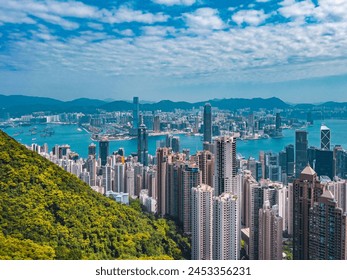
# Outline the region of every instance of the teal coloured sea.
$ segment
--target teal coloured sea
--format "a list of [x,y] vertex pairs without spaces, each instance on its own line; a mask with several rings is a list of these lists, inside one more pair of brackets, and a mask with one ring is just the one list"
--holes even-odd
[[[36,135],[29,130],[33,127],[20,127],[4,129],[5,132],[17,140],[21,143],[29,145],[33,143],[41,145],[48,143],[50,151],[56,144],[60,145],[67,144],[71,145],[71,150],[78,153],[81,157],[86,158],[88,150],[88,145],[93,142],[86,131],[78,129],[78,125],[38,125]],[[237,145],[237,152],[246,158],[250,156],[257,158],[260,151],[267,151],[280,152],[287,144],[294,144],[295,131],[288,129],[283,131],[284,138],[251,140],[238,140]],[[331,147],[337,144],[341,145],[347,149],[347,120],[325,120],[324,124],[330,128],[331,132]],[[202,149],[202,138],[199,136],[180,135],[180,149],[189,149],[192,154]],[[110,142],[110,152],[116,151],[120,148],[124,148],[126,155],[137,151],[137,139],[131,139],[129,140],[119,140]],[[321,122],[316,121],[314,125],[307,127],[308,134],[309,146],[320,147],[320,128]],[[164,134],[159,136],[149,136],[149,153],[154,155],[157,146],[157,142],[166,138]],[[48,126],[53,129],[55,133],[49,137],[43,137],[42,131]]]

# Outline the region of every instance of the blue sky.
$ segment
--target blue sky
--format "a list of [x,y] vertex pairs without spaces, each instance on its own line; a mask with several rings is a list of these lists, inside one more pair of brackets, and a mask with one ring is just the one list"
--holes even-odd
[[109,98],[130,100],[135,94],[142,99],[154,101],[164,99],[195,101],[216,98],[245,97],[266,97],[277,96],[289,102],[347,101],[347,0],[306,0],[302,1],[288,0],[260,0],[252,1],[242,0],[145,0],[137,1],[117,0],[109,1],[93,0],[67,1],[49,0],[0,0],[0,94],[20,94],[51,97],[66,100],[83,97],[104,99]]

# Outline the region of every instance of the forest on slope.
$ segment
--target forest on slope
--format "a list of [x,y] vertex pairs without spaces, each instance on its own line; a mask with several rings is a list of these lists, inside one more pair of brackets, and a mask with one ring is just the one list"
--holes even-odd
[[190,246],[187,238],[181,236],[177,231],[174,223],[163,219],[158,219],[141,211],[139,206],[135,201],[134,206],[122,205],[94,191],[86,184],[76,177],[18,143],[0,130],[0,259],[132,259],[180,259],[189,258]]

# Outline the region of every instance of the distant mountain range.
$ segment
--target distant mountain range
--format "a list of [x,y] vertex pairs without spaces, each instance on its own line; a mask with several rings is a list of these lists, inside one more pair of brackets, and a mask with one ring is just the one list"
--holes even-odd
[[[15,117],[40,111],[48,111],[54,113],[72,112],[95,113],[100,110],[109,111],[127,111],[133,109],[133,103],[126,101],[116,101],[108,102],[112,99],[102,100],[83,98],[77,99],[70,101],[62,101],[50,98],[16,95],[8,96],[4,95],[0,95],[0,111],[8,113],[13,117]],[[153,111],[157,110],[166,111],[172,111],[175,109],[187,109],[198,108],[205,105],[208,101],[214,107],[221,109],[234,110],[248,108],[252,110],[258,110],[259,108],[270,109],[278,108],[279,109],[285,109],[293,106],[297,108],[306,109],[317,107],[346,107],[347,103],[327,102],[319,105],[309,104],[305,104],[289,105],[277,97],[267,98],[268,99],[258,98],[248,99],[240,98],[218,99],[213,99],[201,102],[190,103],[188,102],[176,102],[168,100],[164,100],[157,102],[140,104],[140,109],[146,111]]]

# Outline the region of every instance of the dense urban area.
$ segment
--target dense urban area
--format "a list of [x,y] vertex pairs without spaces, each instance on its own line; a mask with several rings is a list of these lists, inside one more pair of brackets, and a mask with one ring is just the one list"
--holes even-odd
[[[42,111],[16,115],[3,111],[0,117],[2,129],[15,128],[16,132],[11,136],[18,137],[25,133],[23,128],[28,126],[34,144],[27,147],[74,175],[87,184],[95,191],[124,205],[140,202],[142,211],[158,217],[174,221],[181,235],[189,239],[191,245],[190,258],[197,260],[249,259],[254,260],[346,259],[347,163],[347,153],[341,145],[331,145],[331,129],[323,123],[326,119],[346,119],[346,106],[330,103],[322,105],[286,105],[262,107],[219,108],[208,102],[184,109],[181,104],[166,110],[140,103],[139,97],[134,97],[130,109],[114,111],[99,108],[93,112],[87,110],[76,112],[55,112]],[[35,144],[36,137],[48,138],[55,134],[53,125],[77,124],[79,129],[88,132],[91,144],[87,147],[88,157],[84,158],[70,148],[69,144],[52,146]],[[281,138],[285,130],[292,130],[295,135],[295,142],[286,146],[279,152],[262,151],[246,159],[237,151],[239,141],[256,141],[260,139]],[[181,135],[195,135],[202,143],[202,150],[192,152],[180,143]],[[114,151],[110,151],[110,141],[137,139],[137,150],[127,152],[121,147]],[[320,123],[320,147],[309,145],[307,128],[316,122]],[[165,139],[157,141],[155,154],[149,154],[148,137],[165,134]]]

